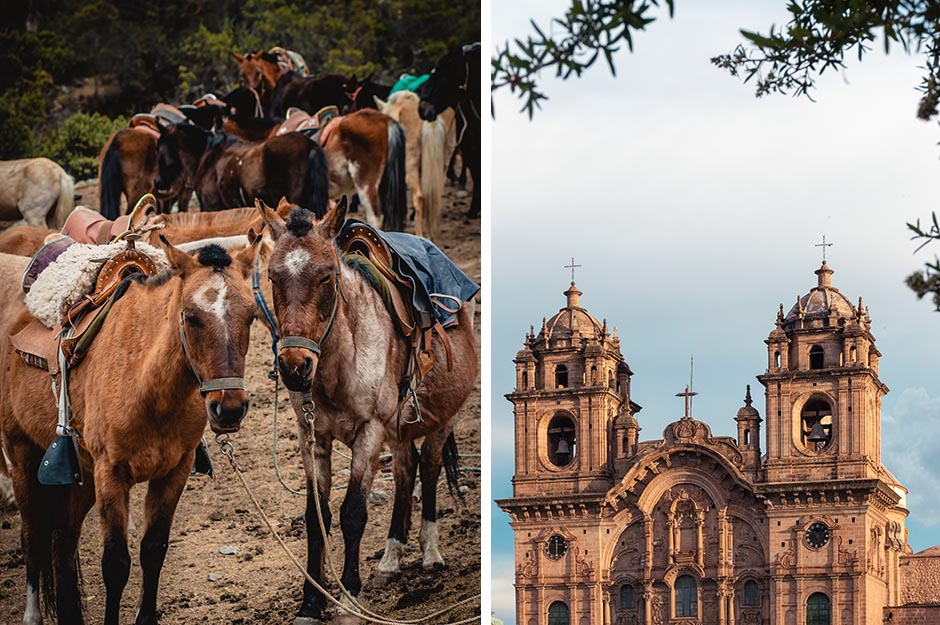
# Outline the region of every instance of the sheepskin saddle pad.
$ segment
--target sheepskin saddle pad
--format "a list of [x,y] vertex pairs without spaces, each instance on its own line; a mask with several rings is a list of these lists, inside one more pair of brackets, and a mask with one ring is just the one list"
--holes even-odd
[[[32,283],[25,298],[25,303],[30,313],[46,327],[53,328],[62,324],[70,310],[93,293],[100,277],[109,278],[101,275],[103,267],[112,259],[130,251],[126,242],[117,242],[106,245],[72,244],[59,254],[55,260],[42,270]],[[145,243],[137,242],[133,249],[150,258],[157,272],[169,271],[169,264],[163,251]],[[115,276],[119,282],[121,276]]]

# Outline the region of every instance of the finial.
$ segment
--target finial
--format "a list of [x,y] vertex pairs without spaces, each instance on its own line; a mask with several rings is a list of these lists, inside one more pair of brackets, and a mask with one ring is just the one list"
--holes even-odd
[[618,341],[619,339],[617,326],[614,326],[613,333],[613,339],[614,341]]
[[750,408],[753,402],[752,401],[750,386],[749,383],[746,387],[746,390],[745,405]]
[[779,327],[783,324],[784,318],[783,303],[780,303],[777,315],[776,325]]
[[608,332],[608,326],[606,318],[603,319],[602,328],[602,336],[607,336]]
[[818,244],[815,244],[815,247],[822,247],[823,257],[823,265],[827,264],[826,263],[826,248],[832,246],[832,243],[827,243],[825,235],[823,235],[822,239],[822,243]]
[[796,305],[799,315],[802,316],[804,312],[801,302],[801,298],[799,294],[797,294],[796,299]]
[[571,282],[572,288],[575,284],[575,268],[579,268],[583,266],[579,264],[575,264],[575,260],[573,256],[571,259],[571,264],[563,267],[566,268],[570,268],[572,273]]

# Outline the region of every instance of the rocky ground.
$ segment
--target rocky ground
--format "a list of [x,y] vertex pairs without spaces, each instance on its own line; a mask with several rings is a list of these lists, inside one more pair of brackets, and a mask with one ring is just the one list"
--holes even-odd
[[[160,584],[161,625],[200,623],[290,624],[302,597],[302,579],[259,517],[227,462],[213,443],[210,450],[216,467],[216,477],[192,476],[180,501]],[[442,552],[447,563],[443,571],[423,572],[417,538],[420,519],[418,508],[400,576],[379,587],[373,574],[383,551],[391,514],[393,487],[389,465],[385,462],[370,497],[368,525],[362,543],[362,575],[365,586],[360,598],[371,610],[392,618],[417,618],[480,592],[480,381],[458,417],[456,431],[469,513],[465,513],[447,488],[442,475],[438,489],[438,513]],[[255,324],[245,379],[252,406],[240,432],[232,437],[238,461],[249,484],[292,551],[305,562],[304,498],[287,492],[277,481],[273,468],[274,430],[273,382],[266,377],[271,365],[270,338],[263,326]],[[25,596],[25,570],[20,549],[19,518],[15,511],[0,511],[0,624],[21,623]],[[480,282],[480,221],[464,219],[470,197],[461,198],[448,186],[439,245],[469,276]],[[104,593],[100,567],[101,543],[95,509],[87,518],[80,550],[87,622],[96,623],[103,619]],[[279,465],[286,482],[297,489],[304,484],[294,417],[282,392],[277,426]],[[143,528],[143,486],[132,490],[130,544],[132,559],[131,578],[122,602],[122,622],[133,623],[141,578],[137,555]],[[333,458],[333,559],[342,568],[342,544],[338,510],[344,494],[348,463],[338,452]],[[449,622],[480,614],[477,602],[438,617],[434,622]],[[97,208],[97,186],[80,182],[75,191],[83,196],[79,203]],[[480,325],[479,304],[475,321],[478,346]],[[348,450],[337,442],[336,451],[348,454]]]

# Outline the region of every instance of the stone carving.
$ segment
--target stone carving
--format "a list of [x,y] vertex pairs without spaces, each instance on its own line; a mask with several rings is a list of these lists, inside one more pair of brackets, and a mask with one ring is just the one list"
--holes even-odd
[[741,612],[740,625],[761,625],[762,621],[761,611],[759,607],[744,607]]
[[787,550],[778,554],[776,563],[779,567],[784,568],[793,568],[795,565],[795,558],[794,554],[792,550]]
[[651,610],[653,618],[652,621],[654,625],[663,625],[666,620],[666,611],[662,597],[658,593],[653,595],[651,602]]
[[838,537],[838,564],[845,566],[853,567],[858,563],[857,550],[853,550],[850,552],[843,548],[843,537]]

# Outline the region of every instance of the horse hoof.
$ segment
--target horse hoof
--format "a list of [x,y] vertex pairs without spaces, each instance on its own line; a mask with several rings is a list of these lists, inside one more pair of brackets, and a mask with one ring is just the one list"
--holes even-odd
[[445,565],[443,561],[434,561],[436,562],[424,563],[422,566],[424,570],[428,572],[433,571],[439,571],[444,569]]
[[388,584],[396,577],[397,573],[385,572],[376,572],[373,578],[372,583],[372,588],[380,588]]

